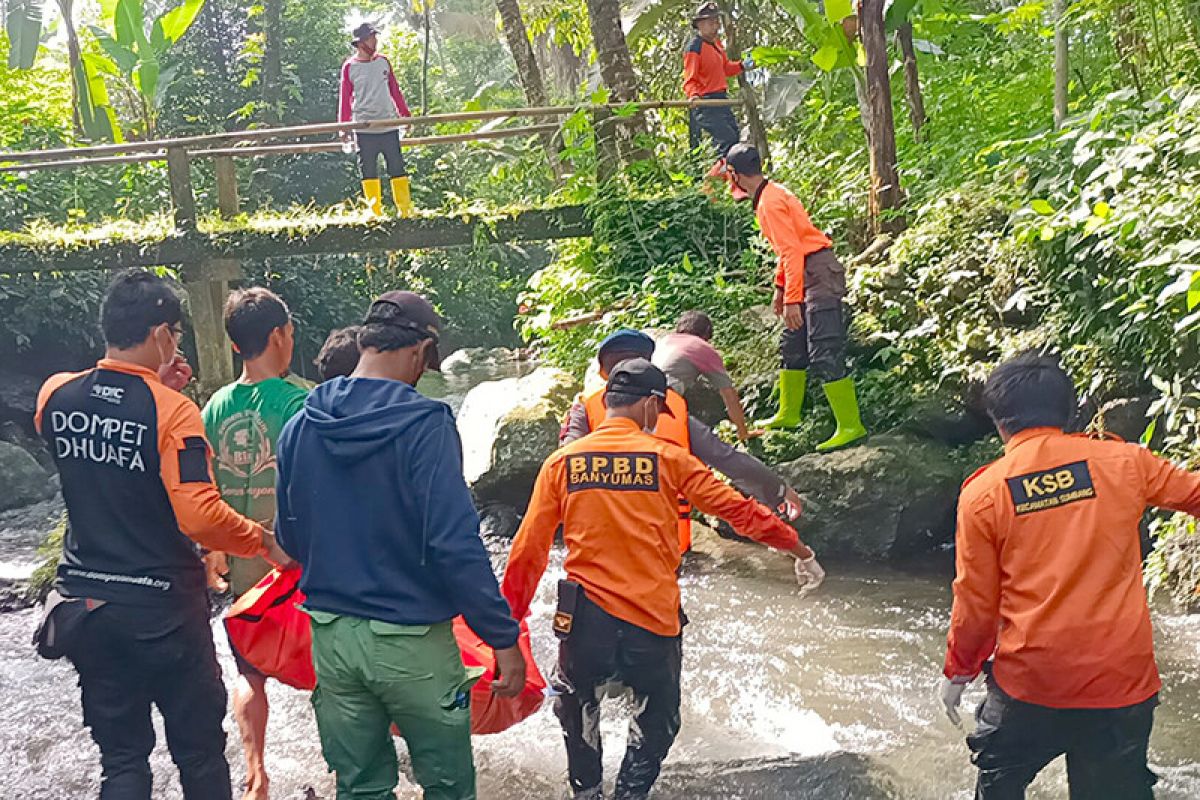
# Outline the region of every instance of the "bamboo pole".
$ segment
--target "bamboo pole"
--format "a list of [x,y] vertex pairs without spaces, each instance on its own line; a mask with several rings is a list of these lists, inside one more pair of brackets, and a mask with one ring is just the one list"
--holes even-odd
[[368,122],[322,123],[299,126],[259,129],[137,142],[129,142],[89,147],[0,153],[0,163],[13,162],[46,161],[96,156],[101,157],[119,153],[157,153],[168,148],[182,147],[187,149],[237,142],[249,142],[291,137],[299,138],[358,130],[386,129],[395,127],[432,125],[451,122],[476,121],[521,117],[540,117],[569,116],[582,109],[606,108],[617,113],[627,108],[641,111],[674,108],[718,107],[739,105],[741,101],[736,99],[700,100],[637,101],[629,104],[614,103],[597,105],[501,109],[437,114]]
[[[189,157],[193,160],[200,158],[236,158],[331,152],[341,151],[340,142],[320,142],[307,144],[293,143],[252,147],[235,147],[189,151]],[[407,148],[494,139],[511,138],[555,132],[559,126],[555,124],[462,133],[401,139],[401,146]],[[19,172],[73,168],[77,167],[142,163],[166,160],[166,152],[86,159],[27,163],[0,167],[0,172]]]

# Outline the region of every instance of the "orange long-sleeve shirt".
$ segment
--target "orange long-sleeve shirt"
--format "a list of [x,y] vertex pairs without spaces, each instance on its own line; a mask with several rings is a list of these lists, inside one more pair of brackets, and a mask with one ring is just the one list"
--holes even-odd
[[1148,505],[1200,515],[1200,476],[1180,469],[1139,446],[1111,440],[1096,440],[1045,428],[1023,431],[1008,442],[1004,456],[966,481],[958,506],[957,575],[945,666],[946,677],[973,677],[994,653],[994,678],[1004,691],[1021,701],[1056,708],[1118,708],[1146,701],[1162,687],[1155,662],[1149,609],[1142,581],[1139,522]]
[[788,304],[805,302],[805,256],[832,246],[832,241],[812,223],[804,206],[788,189],[772,181],[766,181],[760,186],[754,201],[754,208],[763,234],[778,257],[775,286],[784,290],[784,302]]
[[797,532],[760,503],[745,498],[716,479],[708,468],[684,449],[642,431],[631,419],[607,419],[592,433],[560,449],[542,465],[526,515],[513,543],[502,587],[517,620],[524,618],[546,567],[555,532],[561,523],[567,551],[565,566],[569,578],[582,585],[589,599],[613,616],[662,636],[676,636],[680,631],[680,592],[676,574],[681,560],[677,531],[678,498],[683,495],[702,511],[727,519],[739,533],[776,548],[790,550],[798,544]]
[[730,60],[723,45],[719,39],[710,42],[697,35],[693,38],[684,54],[684,93],[689,99],[698,98],[715,93],[728,91],[728,79],[741,73],[744,68],[742,62]]
[[263,553],[263,527],[233,510],[222,499],[212,479],[211,455],[199,409],[190,399],[164,386],[155,372],[129,363],[105,359],[86,372],[52,375],[39,392],[35,422],[59,468],[70,524],[60,576],[97,598],[151,587],[165,592],[175,585],[203,589],[203,570],[188,539],[208,548],[246,557]]

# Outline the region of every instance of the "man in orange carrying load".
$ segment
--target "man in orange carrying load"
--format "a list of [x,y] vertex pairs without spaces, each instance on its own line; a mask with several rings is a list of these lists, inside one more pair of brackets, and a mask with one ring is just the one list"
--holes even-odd
[[958,507],[957,574],[941,697],[951,722],[960,723],[958,709],[964,689],[982,670],[987,673],[988,695],[976,712],[978,726],[967,740],[979,773],[976,797],[980,800],[1020,799],[1038,772],[1054,759],[1066,754],[1071,797],[1080,800],[1151,800],[1156,779],[1147,766],[1147,748],[1161,684],[1155,662],[1151,622],[1142,577],[1139,523],[1148,505],[1200,515],[1200,479],[1136,445],[1063,433],[1076,405],[1071,381],[1054,359],[1028,353],[999,366],[990,377],[984,391],[985,404],[1005,444],[1005,456],[971,476],[963,488]]
[[680,727],[680,687],[683,615],[677,575],[681,560],[676,527],[678,498],[682,496],[702,510],[726,518],[739,533],[794,555],[802,592],[818,587],[824,576],[811,549],[799,542],[796,532],[764,506],[723,484],[694,455],[651,434],[661,413],[670,416],[665,375],[645,359],[631,359],[616,366],[607,381],[607,418],[590,434],[560,449],[543,464],[523,523],[513,543],[502,588],[516,618],[525,618],[544,571],[555,534],[561,524],[566,548],[566,580],[559,582],[559,603],[553,626],[561,641],[558,665],[551,682],[560,693],[554,707],[564,730],[571,788],[575,798],[601,798],[602,771],[599,725],[601,686],[614,680],[633,690],[637,711],[616,785],[616,800],[640,800],[648,795]]

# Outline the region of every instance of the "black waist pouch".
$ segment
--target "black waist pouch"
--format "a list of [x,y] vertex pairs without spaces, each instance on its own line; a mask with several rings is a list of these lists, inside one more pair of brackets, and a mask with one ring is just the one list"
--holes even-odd
[[88,614],[106,604],[106,602],[83,598],[72,598],[64,597],[56,591],[51,591],[46,599],[41,620],[34,634],[33,642],[39,655],[45,659],[56,660],[64,657],[68,653],[72,643],[76,640]]
[[580,584],[564,579],[558,582],[558,603],[553,621],[553,629],[557,637],[561,640],[567,639],[572,632],[576,616],[582,603],[586,596],[583,588]]

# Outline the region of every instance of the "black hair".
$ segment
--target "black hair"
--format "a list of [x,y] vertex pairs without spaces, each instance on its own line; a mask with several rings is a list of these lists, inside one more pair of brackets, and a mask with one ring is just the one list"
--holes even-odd
[[360,326],[350,326],[334,330],[330,333],[314,361],[319,380],[323,382],[338,377],[349,376],[356,368],[360,355],[358,341]]
[[132,269],[120,272],[109,285],[101,307],[100,321],[106,345],[123,351],[144,343],[154,328],[163,324],[175,325],[183,321],[182,301],[167,280],[148,270]]
[[1001,364],[989,376],[983,390],[983,399],[986,409],[996,426],[1010,436],[1027,429],[1042,427],[1066,428],[1074,415],[1076,399],[1073,383],[1055,357],[1032,351],[1017,356]]
[[357,343],[360,350],[371,349],[384,352],[410,348],[431,337],[416,329],[401,327],[384,323],[373,323],[364,324],[358,328]]
[[243,359],[253,359],[264,353],[274,330],[288,326],[291,321],[288,307],[280,297],[266,288],[254,287],[232,291],[224,306],[224,325],[227,333]]
[[707,341],[711,340],[714,334],[714,326],[710,317],[702,311],[696,310],[690,310],[683,313],[678,320],[675,331],[682,334],[691,334]]
[[599,358],[599,362],[601,370],[606,373],[611,373],[616,366],[624,361],[636,358],[643,358],[649,360],[647,355],[644,351],[621,350],[610,350],[603,353]]
[[637,395],[613,391],[609,391],[605,393],[604,399],[605,407],[609,409],[620,408],[627,408],[646,398],[644,395]]

